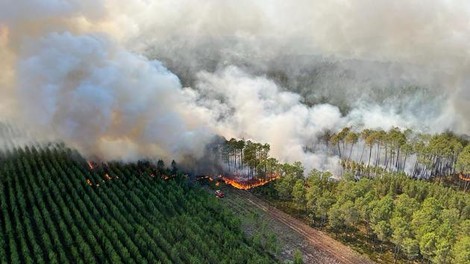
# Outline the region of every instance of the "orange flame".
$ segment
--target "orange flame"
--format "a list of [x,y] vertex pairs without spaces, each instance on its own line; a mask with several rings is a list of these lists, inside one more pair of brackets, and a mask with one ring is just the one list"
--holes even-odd
[[87,161],[87,163],[90,169],[93,170],[94,168],[94,166],[92,162],[91,161]]
[[470,177],[467,178],[463,173],[460,173],[459,175],[459,179],[465,181],[470,181]]
[[279,176],[274,176],[270,177],[267,179],[253,179],[246,181],[239,181],[223,176],[221,176],[225,183],[230,185],[238,189],[245,190],[247,190],[253,188],[262,186],[266,184],[279,178]]

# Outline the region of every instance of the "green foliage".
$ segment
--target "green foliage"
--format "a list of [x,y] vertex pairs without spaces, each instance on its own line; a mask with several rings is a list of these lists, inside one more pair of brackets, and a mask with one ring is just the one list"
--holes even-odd
[[[277,261],[263,249],[244,236],[237,218],[226,210],[215,198],[204,190],[193,186],[180,174],[164,180],[171,171],[165,168],[163,161],[159,161],[154,169],[146,162],[126,164],[114,162],[90,170],[83,159],[73,151],[58,145],[38,150],[34,148],[16,149],[8,153],[0,153],[0,239],[0,263],[235,263],[272,263]],[[173,173],[177,174],[176,163],[172,163]]]
[[285,200],[291,198],[294,186],[297,180],[296,176],[290,175],[286,175],[275,182],[275,189],[276,189],[278,193],[278,197]]
[[457,169],[465,174],[470,174],[470,145],[467,145],[458,156],[457,165]]
[[464,264],[465,263],[470,263],[470,236],[466,236],[456,242],[452,251],[453,256],[454,260],[454,263]]
[[[434,183],[425,181],[412,179],[399,173],[384,173],[375,179],[363,178],[357,181],[348,180],[334,181],[330,179],[330,174],[313,170],[303,181],[293,177],[285,177],[276,182],[278,195],[284,199],[291,200],[300,208],[304,208],[303,215],[312,219],[314,224],[326,227],[336,233],[362,232],[374,242],[390,242],[394,244],[394,253],[404,258],[412,260],[424,259],[433,263],[468,263],[468,252],[461,252],[469,247],[470,221],[470,195],[466,193]],[[287,189],[291,189],[291,196],[287,195]],[[299,207],[301,203],[305,205]]]
[[231,138],[213,149],[215,155],[220,157],[227,167],[230,173],[239,174],[249,174],[247,176],[255,177],[263,179],[279,175],[280,173],[280,168],[279,163],[275,158],[269,157],[270,145],[253,142],[249,140],[248,141]]
[[418,257],[419,255],[419,246],[418,242],[414,239],[407,237],[402,241],[401,246],[403,249],[403,251],[408,259],[414,259]]
[[293,199],[299,208],[303,208],[305,204],[306,200],[305,188],[304,187],[304,182],[302,179],[298,179],[295,183],[293,187],[292,194]]
[[294,252],[294,257],[293,264],[302,264],[304,263],[301,251],[297,249]]

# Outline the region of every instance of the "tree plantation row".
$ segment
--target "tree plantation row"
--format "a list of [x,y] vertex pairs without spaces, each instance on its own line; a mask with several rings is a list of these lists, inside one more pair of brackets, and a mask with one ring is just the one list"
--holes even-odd
[[363,247],[375,249],[375,253],[392,252],[388,262],[396,258],[435,263],[470,263],[470,195],[466,193],[434,183],[422,180],[415,180],[401,173],[383,173],[374,178],[363,178],[356,180],[351,177],[338,181],[332,181],[330,173],[313,170],[306,178],[290,174],[283,177],[274,182],[254,190],[259,194],[268,198],[286,210],[297,213],[310,221],[313,225],[330,230],[334,233],[348,237],[366,237],[357,242],[363,243]]
[[[146,167],[145,163],[135,164],[110,163],[104,168],[90,169],[78,153],[58,146],[41,149],[31,148],[15,148],[0,154],[0,263],[276,263],[275,259],[261,246],[244,236],[238,219],[219,204],[215,198],[199,187],[194,186],[183,176],[179,174],[169,177],[157,174],[152,167]],[[165,174],[170,174],[171,170],[165,170]]]
[[[112,162],[102,166],[87,163],[77,152],[66,148],[63,144],[49,144],[42,147],[17,147],[25,144],[12,128],[0,124],[0,133],[6,150],[0,153],[0,262],[13,263],[92,263],[97,262],[120,263],[272,263],[277,261],[263,245],[243,235],[239,221],[202,188],[194,185],[177,171],[175,162],[167,170],[161,160],[154,165],[146,161],[127,164]],[[388,131],[366,129],[361,131],[345,128],[336,133],[324,132],[313,146],[305,146],[305,151],[322,151],[340,157],[338,164],[343,168],[342,180],[328,172],[311,171],[306,177],[301,162],[283,164],[269,156],[270,146],[248,140],[224,140],[213,146],[212,159],[216,172],[261,179],[279,179],[255,191],[288,211],[297,213],[314,225],[353,239],[383,255],[387,252],[402,260],[441,263],[470,263],[470,196],[465,191],[444,187],[441,183],[419,180],[439,176],[460,174],[463,180],[470,178],[470,146],[466,138],[447,133],[432,135],[420,134],[393,128]]]

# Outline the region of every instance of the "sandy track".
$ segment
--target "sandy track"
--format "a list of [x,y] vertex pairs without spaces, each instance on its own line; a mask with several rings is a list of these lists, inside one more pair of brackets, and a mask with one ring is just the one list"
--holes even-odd
[[237,189],[236,194],[245,199],[250,203],[263,211],[271,217],[280,222],[305,239],[310,244],[302,248],[302,251],[306,260],[312,263],[345,263],[349,264],[358,263],[374,263],[374,262],[359,254],[340,242],[330,237],[324,233],[305,224],[301,221],[291,216],[268,204],[250,193],[246,191],[238,191]]

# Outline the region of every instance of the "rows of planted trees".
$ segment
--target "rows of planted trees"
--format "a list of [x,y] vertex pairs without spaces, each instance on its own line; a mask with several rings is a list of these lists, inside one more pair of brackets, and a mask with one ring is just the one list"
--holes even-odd
[[260,188],[255,191],[270,198],[284,208],[298,213],[318,227],[326,228],[334,233],[349,237],[354,237],[362,244],[374,249],[376,253],[383,252],[392,252],[392,258],[397,258],[436,263],[470,263],[470,194],[427,181],[413,179],[401,173],[383,173],[374,178],[362,178],[356,181],[352,175],[348,175],[341,181],[331,180],[331,173],[313,170],[307,177],[301,177],[291,174],[281,178],[272,184]]
[[[328,151],[340,157],[343,167],[354,172],[358,175],[376,175],[380,169],[387,171],[400,171],[417,178],[428,178],[436,176],[444,176],[462,172],[470,175],[470,155],[464,155],[470,151],[467,139],[449,132],[433,135],[413,132],[409,129],[404,130],[394,127],[387,131],[366,129],[359,131],[346,127],[336,133],[328,132],[321,135],[319,143],[327,146]],[[312,146],[314,151],[319,146]]]
[[134,164],[110,163],[105,167],[91,169],[79,154],[63,147],[54,146],[42,149],[30,148],[16,148],[0,153],[0,263],[272,263],[277,262],[264,249],[245,237],[240,229],[240,221],[220,205],[215,198],[202,189],[191,185],[182,175],[167,177],[172,171],[164,171],[164,178],[160,168],[155,169],[142,163]]

